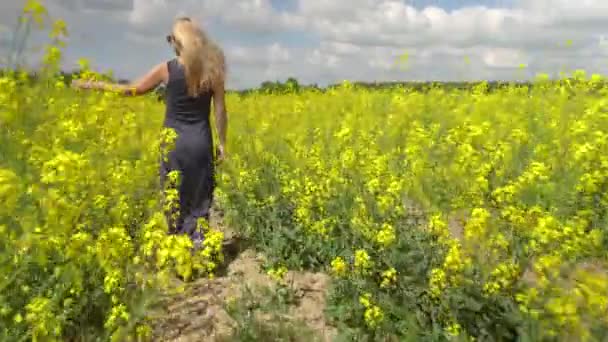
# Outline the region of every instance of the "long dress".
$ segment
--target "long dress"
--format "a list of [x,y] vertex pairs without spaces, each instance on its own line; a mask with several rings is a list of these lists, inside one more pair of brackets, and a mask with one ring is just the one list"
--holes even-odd
[[187,234],[195,243],[201,241],[203,237],[198,221],[202,218],[208,223],[215,185],[214,177],[213,140],[209,121],[212,91],[203,92],[197,97],[188,96],[184,67],[175,58],[167,62],[169,77],[166,87],[166,109],[164,127],[173,128],[178,135],[173,149],[168,152],[167,159],[161,157],[160,174],[160,185],[164,190],[168,173],[174,170],[179,170],[180,182],[177,186],[179,194],[179,208],[173,210],[177,219],[173,219],[172,213],[168,211],[169,234]]

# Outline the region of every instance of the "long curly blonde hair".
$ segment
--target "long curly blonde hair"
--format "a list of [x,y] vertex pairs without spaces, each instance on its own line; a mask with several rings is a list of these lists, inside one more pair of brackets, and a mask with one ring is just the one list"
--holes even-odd
[[213,41],[209,38],[205,32],[188,17],[182,17],[175,20],[172,30],[172,38],[174,47],[184,66],[187,86],[189,95],[195,97],[203,91],[209,90],[215,86],[224,82],[226,74],[226,66],[224,54],[221,48]]

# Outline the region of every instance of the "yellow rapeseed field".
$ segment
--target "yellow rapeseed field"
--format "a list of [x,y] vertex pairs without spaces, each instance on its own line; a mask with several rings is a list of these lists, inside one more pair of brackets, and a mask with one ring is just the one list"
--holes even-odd
[[608,172],[608,101],[603,90],[597,91],[599,76],[587,79],[579,72],[577,78],[558,86],[541,78],[532,89],[513,87],[488,93],[483,85],[469,91],[435,89],[423,94],[402,89],[375,91],[354,88],[347,83],[324,93],[306,92],[281,96],[262,94],[231,98],[230,163],[222,174],[220,200],[231,225],[244,232],[277,263],[293,268],[301,267],[326,269],[334,274],[329,314],[359,337],[366,334],[434,339],[454,335],[484,339],[510,340],[525,337],[533,339],[556,336],[566,340],[592,340],[608,333],[608,290],[606,224]]
[[[541,78],[532,88],[515,86],[489,93],[483,84],[469,91],[433,89],[425,93],[399,88],[369,91],[348,84],[322,92],[310,90],[287,94],[228,94],[229,123],[228,161],[220,169],[216,196],[227,225],[241,233],[269,258],[278,278],[288,269],[318,269],[332,274],[333,284],[328,296],[327,315],[345,338],[360,340],[391,338],[398,340],[599,340],[608,335],[608,215],[608,100],[598,77],[578,76],[559,84]],[[122,342],[129,336],[150,337],[147,308],[176,272],[184,277],[212,275],[221,258],[222,233],[208,226],[204,249],[192,256],[187,237],[167,236],[160,196],[163,190],[173,199],[176,190],[158,188],[159,143],[175,135],[161,130],[163,106],[152,98],[120,98],[115,95],[67,90],[62,80],[52,76],[33,83],[20,72],[0,77],[0,274],[0,340],[60,341],[73,336],[97,336]],[[57,21],[45,61],[46,72],[56,71],[61,52],[62,23]],[[29,12],[34,18],[44,10],[30,4]]]

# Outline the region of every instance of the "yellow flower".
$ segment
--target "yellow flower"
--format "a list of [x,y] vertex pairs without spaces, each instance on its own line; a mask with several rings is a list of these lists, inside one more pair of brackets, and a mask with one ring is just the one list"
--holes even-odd
[[361,249],[355,252],[355,255],[354,266],[357,271],[364,273],[370,269],[373,265],[373,263],[370,257],[366,251]]
[[376,241],[382,248],[386,248],[393,244],[396,239],[396,234],[395,230],[393,226],[385,222],[382,226],[381,230],[377,233],[376,237]]
[[397,277],[397,273],[395,269],[391,267],[391,268],[387,270],[382,273],[382,279],[380,287],[382,288],[386,288],[395,284],[397,280],[396,275]]
[[359,298],[359,303],[365,307],[364,315],[364,319],[369,328],[374,328],[384,319],[384,315],[381,309],[376,305],[372,303],[371,294],[369,293],[363,293]]
[[446,331],[450,336],[454,336],[455,337],[460,335],[461,333],[462,328],[461,328],[460,324],[456,323],[452,323],[447,327]]
[[359,303],[365,307],[367,308],[368,307],[371,305],[371,294],[369,293],[363,293],[359,298]]
[[337,276],[343,276],[346,274],[347,270],[347,265],[343,258],[338,256],[333,261],[332,259],[331,265],[333,274]]
[[267,274],[273,279],[278,282],[282,282],[284,279],[285,275],[288,271],[286,267],[282,266],[281,266],[277,268],[272,268],[267,271]]
[[384,314],[380,307],[379,307],[375,305],[370,305],[372,306],[367,307],[364,314],[364,318],[367,325],[371,328],[375,328],[382,322],[384,318]]

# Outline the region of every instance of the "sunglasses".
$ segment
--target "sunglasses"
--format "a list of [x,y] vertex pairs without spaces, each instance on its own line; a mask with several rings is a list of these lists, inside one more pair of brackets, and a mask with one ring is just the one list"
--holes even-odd
[[[171,34],[170,34],[166,36],[166,39],[167,43],[171,44],[176,41],[175,40],[174,36]],[[181,17],[176,20],[191,22],[191,19],[188,17]]]

